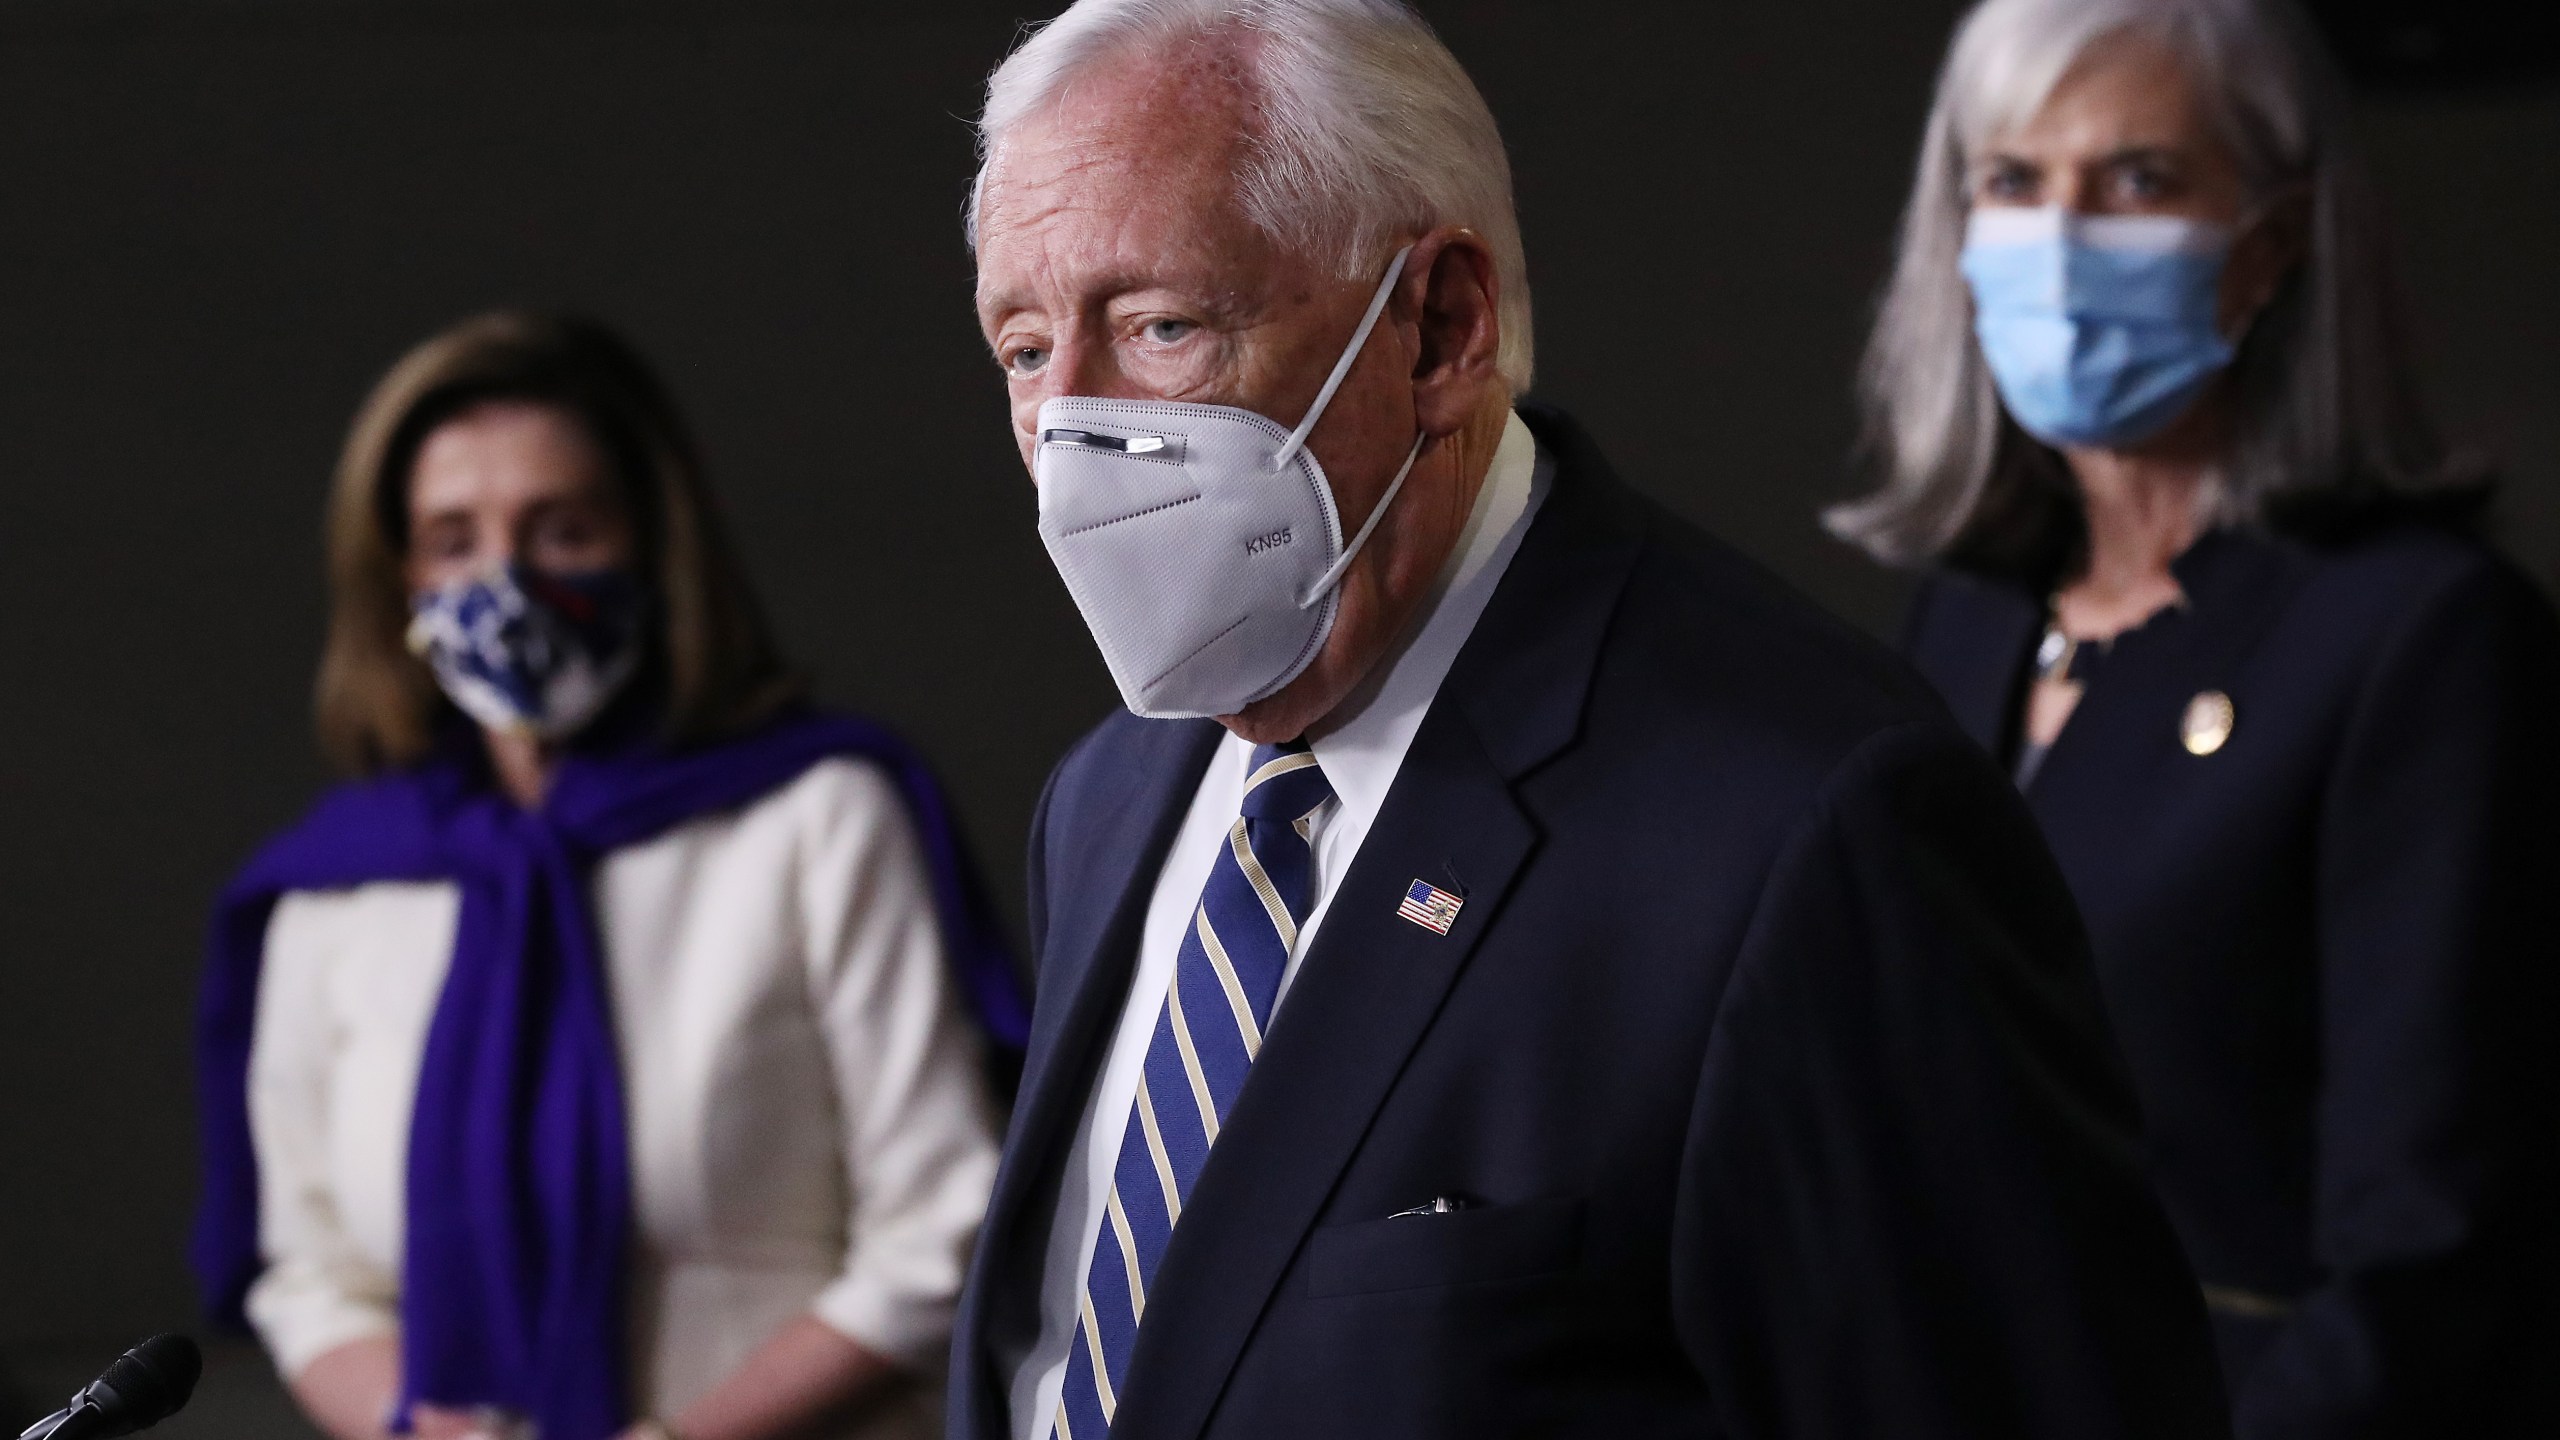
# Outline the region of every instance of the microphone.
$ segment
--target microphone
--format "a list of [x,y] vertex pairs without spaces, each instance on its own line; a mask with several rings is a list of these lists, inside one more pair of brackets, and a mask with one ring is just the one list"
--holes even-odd
[[183,1335],[163,1334],[146,1339],[112,1363],[101,1377],[75,1395],[69,1405],[24,1431],[19,1440],[110,1440],[146,1429],[180,1410],[187,1402],[202,1370],[198,1347]]

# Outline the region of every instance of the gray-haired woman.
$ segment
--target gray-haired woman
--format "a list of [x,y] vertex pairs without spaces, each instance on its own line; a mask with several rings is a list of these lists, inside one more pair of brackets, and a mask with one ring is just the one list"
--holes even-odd
[[1931,566],[1908,625],[1907,647],[1973,733],[2012,766],[2078,895],[2151,1130],[2152,1171],[2203,1285],[2242,1436],[2560,1434],[2538,1371],[2551,1363],[2554,1137],[2547,1023],[2555,947],[2542,892],[2560,877],[2560,632],[2540,595],[2468,533],[2484,491],[2454,482],[2413,383],[2376,211],[2351,152],[2340,92],[2313,34],[2284,0],[1986,0],[1961,25],[1946,63],[1864,378],[1880,490],[1831,514],[1834,530],[1890,562]]

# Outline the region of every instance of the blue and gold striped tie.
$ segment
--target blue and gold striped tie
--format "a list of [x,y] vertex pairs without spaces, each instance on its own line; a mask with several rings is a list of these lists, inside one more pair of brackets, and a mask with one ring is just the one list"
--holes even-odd
[[1303,741],[1254,750],[1239,819],[1230,827],[1177,956],[1175,975],[1153,1033],[1080,1302],[1081,1311],[1053,1430],[1054,1440],[1101,1440],[1110,1426],[1152,1282],[1176,1223],[1256,1056],[1312,893],[1311,825],[1333,792]]

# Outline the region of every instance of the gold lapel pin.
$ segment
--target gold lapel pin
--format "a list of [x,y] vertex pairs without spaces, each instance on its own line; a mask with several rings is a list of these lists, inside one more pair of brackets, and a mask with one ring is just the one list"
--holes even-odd
[[2214,754],[2226,744],[2234,729],[2236,718],[2235,706],[2227,694],[2217,690],[2206,690],[2193,697],[2186,708],[2181,721],[2181,737],[2184,747],[2190,754],[2201,757]]

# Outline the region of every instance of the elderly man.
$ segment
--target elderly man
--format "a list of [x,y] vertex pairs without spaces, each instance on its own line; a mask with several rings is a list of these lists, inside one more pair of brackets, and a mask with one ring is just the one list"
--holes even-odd
[[1479,95],[1425,24],[1393,0],[1085,0],[1023,43],[991,80],[973,214],[979,319],[1006,381],[1047,544],[1128,702],[1058,766],[1030,852],[1040,992],[1023,1093],[956,1337],[951,1422],[961,1440],[1342,1436],[2155,1437],[2223,1431],[2198,1292],[2138,1170],[2133,1110],[2099,1021],[2075,915],[2018,799],[1905,669],[1621,485],[1571,421],[1515,402],[1531,371],[1527,287],[1502,145]]

